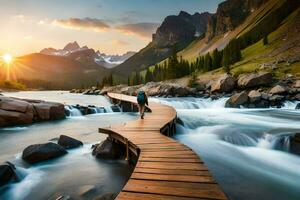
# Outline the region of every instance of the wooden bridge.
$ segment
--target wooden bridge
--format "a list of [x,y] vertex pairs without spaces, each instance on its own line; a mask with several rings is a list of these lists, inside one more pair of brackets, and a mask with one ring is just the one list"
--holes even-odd
[[[189,148],[173,139],[167,136],[174,134],[176,130],[176,112],[172,107],[153,102],[149,102],[148,110],[150,111],[143,120],[139,119],[119,126],[115,126],[108,129],[99,128],[99,132],[108,134],[113,139],[126,145],[126,156],[129,160],[131,156],[137,158],[137,163],[133,172],[129,180],[117,197],[118,200],[181,200],[208,199],[227,199],[225,195],[215,181],[202,160]],[[136,101],[136,97],[112,93],[106,94],[113,102],[118,104],[127,111],[137,109]]]

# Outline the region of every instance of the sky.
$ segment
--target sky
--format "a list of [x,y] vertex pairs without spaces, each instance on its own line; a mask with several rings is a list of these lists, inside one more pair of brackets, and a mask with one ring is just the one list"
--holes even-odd
[[223,0],[5,0],[0,0],[1,11],[0,14],[0,54],[9,53],[13,55],[18,56],[39,51],[44,48],[51,47],[58,49],[62,48],[69,42],[77,41],[82,46],[86,45],[91,48],[107,54],[121,54],[130,51],[137,51],[146,46],[151,40],[152,34],[162,22],[165,17],[169,15],[176,15],[182,10],[192,13],[208,11],[215,12],[218,4]]

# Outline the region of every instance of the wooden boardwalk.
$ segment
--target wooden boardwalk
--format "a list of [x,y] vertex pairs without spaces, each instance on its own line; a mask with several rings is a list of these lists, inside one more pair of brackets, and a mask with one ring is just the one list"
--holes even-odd
[[[139,119],[120,126],[115,126],[108,129],[99,129],[100,132],[107,134],[128,146],[128,151],[134,152],[139,157],[135,168],[129,180],[117,197],[118,200],[172,200],[217,199],[227,199],[225,195],[215,181],[203,162],[191,149],[169,137],[161,134],[163,132],[167,134],[171,132],[175,132],[176,112],[172,107],[153,102],[149,102],[149,108],[152,113],[147,113],[144,120]],[[119,94],[107,93],[108,97],[114,101],[122,104],[122,102],[135,104],[137,97],[128,96]]]

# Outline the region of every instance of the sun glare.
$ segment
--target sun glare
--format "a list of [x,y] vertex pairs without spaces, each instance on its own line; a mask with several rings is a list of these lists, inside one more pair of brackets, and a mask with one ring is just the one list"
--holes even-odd
[[7,64],[10,64],[11,63],[13,58],[12,55],[7,53],[8,54],[4,54],[2,57],[3,61]]

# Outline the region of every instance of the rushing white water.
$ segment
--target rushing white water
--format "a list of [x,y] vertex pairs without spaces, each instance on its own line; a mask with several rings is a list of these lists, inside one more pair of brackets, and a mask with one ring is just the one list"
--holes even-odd
[[[21,98],[41,99],[49,101],[60,102],[66,104],[66,109],[70,111],[71,116],[64,120],[39,123],[27,126],[0,128],[0,164],[9,161],[16,166],[16,173],[20,178],[20,182],[9,184],[0,188],[0,200],[33,200],[56,199],[60,196],[71,196],[76,199],[92,199],[96,196],[108,193],[115,193],[119,192],[129,176],[131,172],[131,167],[125,162],[121,160],[113,161],[104,161],[96,159],[92,156],[92,144],[103,141],[107,135],[97,133],[99,127],[106,127],[115,124],[121,124],[127,121],[136,119],[138,115],[123,113],[113,113],[110,102],[103,96],[87,96],[79,94],[70,94],[66,92],[56,91],[48,92],[31,92],[5,93],[6,96],[15,96]],[[21,160],[22,152],[28,145],[50,142],[48,141],[57,142],[58,137],[63,134],[81,140],[85,146],[72,150],[68,150],[68,154],[60,158],[31,165]],[[77,103],[83,106],[95,105],[95,107],[89,107],[95,114],[82,116],[80,110],[76,108]],[[91,185],[95,187],[91,193],[81,197],[79,193],[81,187],[86,185]]]
[[300,155],[290,154],[290,139],[295,133],[300,132],[300,111],[295,109],[297,102],[286,102],[281,109],[270,108],[268,109],[228,109],[224,107],[225,103],[227,99],[225,98],[214,101],[210,99],[182,98],[172,98],[168,99],[154,99],[154,101],[158,101],[175,107],[183,124],[178,126],[176,138],[192,148],[198,153],[208,166],[217,181],[230,199],[244,199],[248,200],[257,199],[261,200],[272,199],[280,200],[284,199],[291,200],[296,200],[300,199],[300,173],[299,169],[300,163]]

